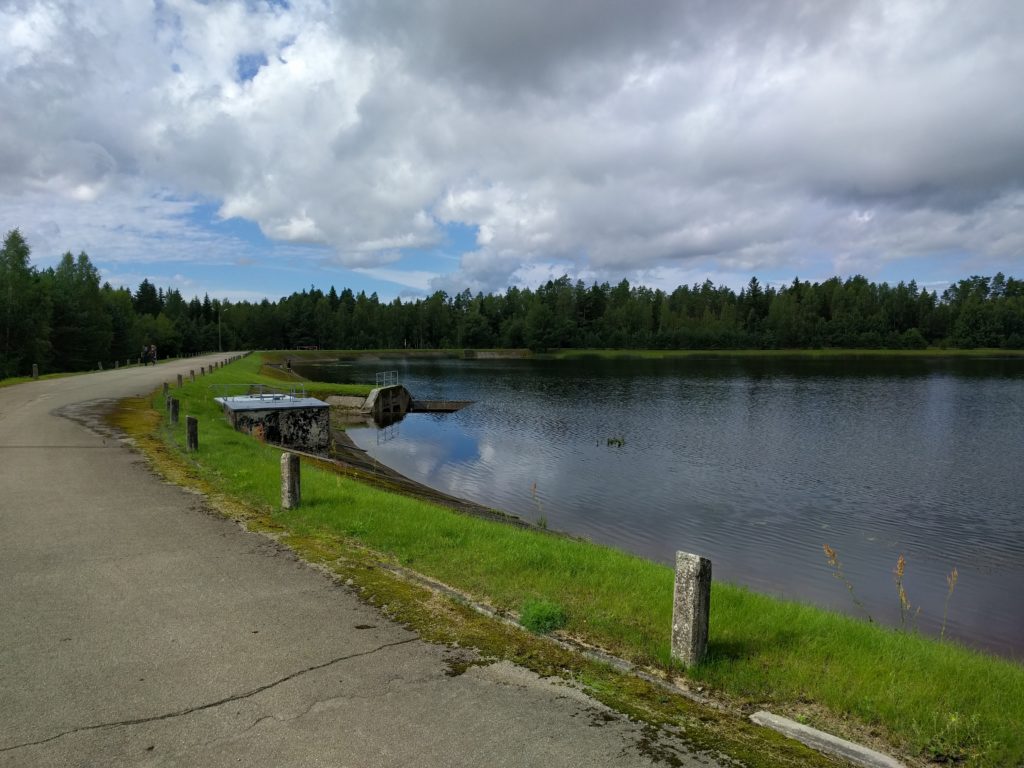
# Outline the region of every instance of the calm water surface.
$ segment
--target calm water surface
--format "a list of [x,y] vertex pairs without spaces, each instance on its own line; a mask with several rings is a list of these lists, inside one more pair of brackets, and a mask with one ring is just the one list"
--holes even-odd
[[[385,434],[373,428],[349,431],[354,440],[382,462],[432,487],[574,533],[669,564],[677,548],[711,557],[717,578],[863,616],[830,571],[821,546],[833,546],[866,609],[875,619],[898,626],[900,617],[893,570],[901,552],[906,556],[905,586],[922,632],[939,634],[950,569],[957,567],[960,578],[949,604],[948,634],[1011,657],[1024,656],[1024,360],[872,360],[678,359],[674,360],[494,361],[410,360],[329,365],[306,372],[313,378],[372,383],[377,370],[394,369],[415,396],[475,400],[475,404],[453,415],[412,414]],[[608,438],[622,438],[623,446],[608,445]]]

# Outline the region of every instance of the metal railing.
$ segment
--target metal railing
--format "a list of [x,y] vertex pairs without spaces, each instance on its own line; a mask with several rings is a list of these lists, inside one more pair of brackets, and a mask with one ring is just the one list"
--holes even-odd
[[275,387],[260,383],[254,384],[219,384],[211,385],[210,389],[214,391],[215,395],[223,397],[242,396],[260,399],[273,400],[279,400],[287,398],[304,398],[308,396],[304,384],[298,384],[287,389]]
[[398,384],[398,373],[397,369],[392,371],[384,371],[376,373],[376,386],[379,387],[393,386]]

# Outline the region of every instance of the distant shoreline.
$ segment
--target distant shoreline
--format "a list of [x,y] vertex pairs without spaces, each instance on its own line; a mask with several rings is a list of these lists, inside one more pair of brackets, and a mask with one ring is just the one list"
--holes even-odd
[[267,363],[282,364],[290,360],[306,364],[346,361],[363,361],[399,359],[576,359],[585,358],[608,359],[737,358],[813,359],[819,358],[840,359],[886,358],[925,359],[1024,359],[1024,350],[995,348],[945,348],[909,349],[846,348],[738,349],[618,349],[574,348],[533,351],[526,349],[457,349],[306,350],[275,350],[262,352]]

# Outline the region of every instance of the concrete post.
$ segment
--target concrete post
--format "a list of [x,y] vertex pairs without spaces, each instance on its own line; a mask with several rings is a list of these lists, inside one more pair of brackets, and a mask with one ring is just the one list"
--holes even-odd
[[671,656],[687,666],[697,665],[703,657],[707,647],[712,569],[711,561],[697,555],[677,551],[676,560],[671,647]]
[[103,366],[102,361],[99,361],[98,364],[98,370],[102,371],[103,370]]
[[38,364],[33,363],[32,368],[32,380],[38,380],[39,376],[39,371]]
[[171,403],[172,399],[169,395],[165,395],[165,409],[169,414],[171,407]]
[[115,370],[118,369],[119,369],[119,360],[115,360]]
[[288,510],[296,508],[300,505],[301,497],[300,461],[298,454],[285,452],[281,456],[281,503],[282,509]]
[[201,366],[200,371],[200,376],[204,376],[206,372],[205,366]]
[[183,386],[183,378],[182,374],[177,374],[177,387],[180,388]]
[[176,398],[170,398],[170,420],[171,424],[177,424],[179,420],[179,413],[180,401]]
[[196,374],[194,369],[190,369],[190,379],[193,384],[196,380]]
[[198,451],[198,421],[196,417],[192,416],[186,416],[186,449],[189,453]]
[[168,394],[169,390],[169,386],[167,382],[164,382],[162,386],[162,391],[165,398]]

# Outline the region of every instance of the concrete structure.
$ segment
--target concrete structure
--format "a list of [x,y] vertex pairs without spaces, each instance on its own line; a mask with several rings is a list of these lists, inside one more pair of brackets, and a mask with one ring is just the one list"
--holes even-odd
[[257,435],[266,441],[285,446],[314,452],[325,451],[329,445],[329,407],[327,403],[314,398],[280,394],[257,394],[215,398],[236,430]]
[[404,386],[399,384],[374,388],[366,399],[361,409],[362,412],[371,415],[378,424],[392,422],[399,419],[409,411],[412,401],[412,396]]
[[773,730],[798,741],[820,752],[836,756],[864,768],[905,768],[904,764],[890,756],[800,723],[788,718],[773,714],[766,711],[760,711],[750,716],[750,721]]
[[372,418],[377,425],[384,426],[399,420],[409,412],[426,412],[449,413],[457,411],[473,402],[472,401],[438,400],[414,399],[412,395],[402,384],[392,384],[374,388],[359,407],[361,413]]
[[683,552],[677,552],[676,559],[671,647],[672,656],[687,666],[691,666],[700,662],[704,655],[708,640],[710,593],[712,570],[711,561],[700,556]]

